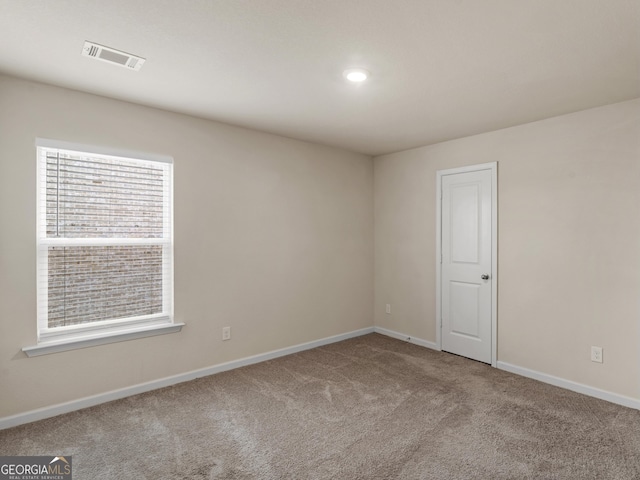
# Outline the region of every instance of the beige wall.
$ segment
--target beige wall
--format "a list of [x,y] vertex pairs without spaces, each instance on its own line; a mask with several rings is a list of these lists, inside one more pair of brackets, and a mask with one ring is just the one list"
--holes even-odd
[[[640,395],[640,100],[635,100],[373,159],[374,163],[375,201],[375,325],[434,342],[436,338],[435,299],[435,177],[438,169],[498,161],[499,213],[498,360],[638,399]],[[604,364],[590,362],[590,345],[604,346]],[[392,303],[392,315],[385,314],[385,303]]]
[[[370,157],[72,91],[0,76],[0,417],[44,407],[366,327],[372,326],[373,283],[373,165]],[[187,324],[181,333],[154,337],[32,358],[25,357],[20,348],[36,342],[35,224],[36,179],[34,138],[39,137],[170,155],[175,159],[175,318]],[[220,342],[222,326],[232,326],[233,340]]]
[[[374,325],[435,342],[435,172],[440,169],[493,161],[499,161],[499,360],[640,399],[640,215],[640,99],[476,136],[372,159],[356,154],[0,75],[0,418],[350,331]],[[170,155],[175,159],[176,320],[188,323],[180,333],[31,358],[24,357],[19,348],[35,343],[35,136]],[[589,362],[589,345],[603,345],[605,362],[601,365]],[[221,327],[232,325],[233,340],[221,343]],[[384,303],[392,303],[392,315],[384,314]]]

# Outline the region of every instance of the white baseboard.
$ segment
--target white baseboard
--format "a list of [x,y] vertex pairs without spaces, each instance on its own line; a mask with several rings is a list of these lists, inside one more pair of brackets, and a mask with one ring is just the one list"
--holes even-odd
[[[436,343],[376,326],[362,329],[252,356],[140,384],[88,397],[34,410],[11,416],[0,418],[0,430],[52,417],[134,395],[174,385],[206,376],[258,363],[375,332],[386,336],[435,350],[440,350]],[[499,361],[496,367],[503,370],[624,406],[640,410],[640,400],[599,389],[507,363]]]
[[547,374],[514,365],[505,362],[497,361],[497,368],[513,373],[576,392],[607,401],[627,407],[640,410],[640,400],[596,388]]
[[[502,370],[573,391],[623,406],[640,410],[640,400],[607,391],[554,376],[536,371],[510,364],[506,362],[498,361],[496,367]],[[431,349],[441,351],[438,347],[436,343],[424,340],[391,330],[376,326],[374,332]]]
[[0,418],[0,430],[48,418],[138,394],[174,385],[206,376],[262,362],[352,338],[375,332],[373,327],[366,328],[305,343],[208,367],[112,391],[18,414],[11,416]]
[[404,334],[381,327],[376,326],[372,328],[374,332],[400,340],[435,350],[440,350],[436,343],[418,338],[408,335]]

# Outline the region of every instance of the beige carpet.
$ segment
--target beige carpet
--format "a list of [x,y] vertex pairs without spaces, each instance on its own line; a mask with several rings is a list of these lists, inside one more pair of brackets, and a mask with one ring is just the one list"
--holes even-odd
[[640,479],[640,412],[588,397],[494,369],[479,363],[373,334],[248,367],[0,432],[0,455],[73,455],[74,479],[410,479]]

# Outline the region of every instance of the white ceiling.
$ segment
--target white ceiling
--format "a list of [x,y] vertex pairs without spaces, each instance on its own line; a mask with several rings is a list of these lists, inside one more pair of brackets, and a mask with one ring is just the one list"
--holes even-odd
[[[0,72],[107,96],[374,155],[383,154],[502,128],[587,108],[640,97],[640,0],[0,0]],[[85,39],[147,58],[139,73],[80,56]],[[341,72],[348,67],[365,67],[372,73],[369,81],[359,86],[347,84]]]

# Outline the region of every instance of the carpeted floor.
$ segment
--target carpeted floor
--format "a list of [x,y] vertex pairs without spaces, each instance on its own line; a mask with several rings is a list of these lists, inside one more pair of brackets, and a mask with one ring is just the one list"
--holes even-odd
[[304,352],[0,432],[0,455],[73,455],[74,480],[121,479],[440,479],[640,479],[640,412],[507,373],[473,361],[373,334]]

